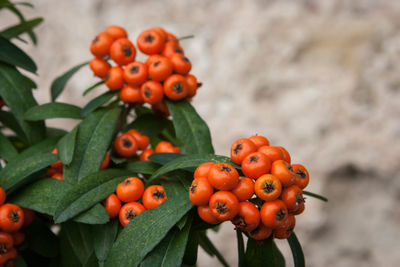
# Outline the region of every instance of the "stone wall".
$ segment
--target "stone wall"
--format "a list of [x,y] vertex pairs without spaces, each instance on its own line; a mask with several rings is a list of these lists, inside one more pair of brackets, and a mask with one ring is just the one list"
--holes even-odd
[[[193,102],[200,114],[209,124],[217,153],[227,155],[232,142],[238,138],[258,133],[267,136],[273,143],[285,146],[292,153],[294,161],[305,164],[311,173],[310,190],[326,195],[330,200],[328,204],[307,197],[307,209],[297,222],[296,231],[305,251],[308,266],[396,266],[400,261],[400,233],[399,229],[400,217],[400,140],[400,1],[353,0],[243,1],[131,1],[81,0],[59,1],[41,0],[34,3],[37,8],[24,10],[28,17],[45,16],[45,21],[37,30],[39,43],[37,47],[22,45],[38,64],[39,76],[35,78],[40,88],[35,93],[41,103],[49,101],[49,87],[54,78],[72,66],[90,59],[89,44],[94,35],[111,23],[125,26],[133,38],[143,29],[158,25],[181,36],[194,34],[196,38],[182,41],[182,45],[193,64],[193,71],[204,84]],[[83,105],[106,88],[81,98],[83,90],[96,81],[87,68],[81,72],[72,80],[59,100]],[[211,236],[233,267],[237,263],[234,227],[227,222],[220,232]],[[215,260],[201,252],[199,266],[218,266]],[[16,22],[12,16],[1,12],[0,25]],[[71,129],[74,123],[65,119],[58,126]],[[287,243],[279,242],[284,251],[288,252]],[[54,121],[48,121],[50,125],[58,125]],[[289,267],[292,260],[287,256]]]

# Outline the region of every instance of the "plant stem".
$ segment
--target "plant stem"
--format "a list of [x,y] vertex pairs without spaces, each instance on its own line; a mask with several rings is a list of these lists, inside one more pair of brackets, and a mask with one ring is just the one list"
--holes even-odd
[[245,260],[244,243],[242,233],[242,231],[240,230],[236,230],[237,241],[238,253],[238,267],[244,267],[245,265],[244,258]]

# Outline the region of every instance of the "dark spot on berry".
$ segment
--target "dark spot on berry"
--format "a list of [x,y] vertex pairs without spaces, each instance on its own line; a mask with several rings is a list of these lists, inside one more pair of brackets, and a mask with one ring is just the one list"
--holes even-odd
[[149,43],[153,42],[154,38],[155,39],[153,35],[149,34],[147,34],[144,39],[145,42],[149,42]]
[[234,153],[235,155],[239,153],[242,149],[243,147],[241,143],[239,143],[239,145],[238,143],[234,149]]
[[194,194],[197,186],[197,183],[193,183],[191,187],[190,188],[191,194]]
[[131,74],[135,74],[135,73],[139,72],[139,66],[134,66],[132,67],[131,67],[129,71],[130,71]]
[[184,85],[181,83],[176,83],[172,86],[172,90],[176,93],[179,94],[183,92],[184,88]]
[[137,215],[132,209],[128,209],[125,214],[126,219],[130,220],[130,221],[136,217]]
[[305,201],[303,197],[300,193],[297,193],[296,196],[296,205],[300,205],[302,202],[306,202]]
[[235,216],[232,220],[232,222],[235,226],[235,230],[240,229],[244,229],[247,225],[244,218],[242,216],[239,215]]
[[229,211],[229,209],[225,203],[217,202],[215,208],[216,206],[216,208],[218,212],[218,213],[223,214],[224,214]]
[[306,175],[304,171],[303,170],[299,170],[295,173],[297,174],[299,178],[303,179],[306,178]]
[[150,98],[152,94],[150,88],[146,87],[145,86],[144,93],[144,94],[146,98]]
[[12,222],[16,223],[19,222],[20,218],[20,216],[18,212],[19,211],[14,210],[10,212],[9,217],[10,218]]
[[267,182],[263,184],[263,188],[264,192],[269,193],[273,192],[275,189],[275,184],[272,182]]
[[104,79],[106,83],[108,81],[110,77],[110,73],[108,72],[105,77]]
[[276,213],[276,220],[279,221],[283,220],[284,219],[286,214],[285,210],[281,209]]
[[126,179],[123,183],[124,186],[126,186],[130,184],[131,184],[131,179]]
[[248,161],[249,163],[258,162],[259,158],[259,156],[253,155],[255,156],[251,156]]
[[161,64],[161,61],[159,60],[154,63],[153,64],[154,67],[156,67]]
[[130,57],[132,54],[132,50],[130,46],[124,46],[122,49],[123,52],[125,57]]
[[182,54],[183,52],[179,47],[175,46],[174,50],[177,54],[178,53]]
[[99,36],[97,36],[93,39],[92,44],[96,44],[99,40],[100,39]]
[[165,192],[161,190],[157,190],[153,191],[153,197],[157,199],[164,199],[165,197]]
[[8,247],[7,247],[6,243],[0,243],[0,254],[3,254],[7,252],[8,251]]
[[181,56],[181,59],[185,62],[190,62],[188,58],[184,56]]
[[132,144],[131,140],[127,139],[128,138],[124,138],[123,141],[123,146],[127,148],[131,147],[132,145]]
[[284,162],[285,167],[291,172],[294,172],[292,166],[286,162]]
[[221,166],[220,167],[220,171],[225,172],[229,172],[227,173],[231,172],[231,168],[227,166],[223,165]]

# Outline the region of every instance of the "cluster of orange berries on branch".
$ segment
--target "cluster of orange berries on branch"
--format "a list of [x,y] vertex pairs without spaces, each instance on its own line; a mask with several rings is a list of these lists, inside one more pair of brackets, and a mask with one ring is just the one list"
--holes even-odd
[[[50,165],[47,170],[46,176],[57,180],[62,181],[63,179],[63,171],[64,165],[61,160],[58,160]],[[110,162],[110,156],[108,152],[106,152],[105,156],[99,168],[101,170],[106,169],[108,166]],[[52,151],[53,154],[58,154],[58,152],[57,148],[54,148]]]
[[137,155],[137,151],[142,151],[139,157],[140,161],[149,161],[148,157],[154,153],[180,153],[179,147],[176,147],[171,143],[167,141],[161,141],[156,145],[155,149],[149,147],[150,143],[149,137],[145,135],[138,130],[134,129],[131,129],[126,132],[119,135],[114,141],[114,148],[116,153],[120,156],[125,158],[129,158],[133,157]]
[[239,139],[231,146],[231,158],[233,162],[241,166],[241,171],[244,176],[240,176],[239,172],[230,164],[209,162],[199,165],[194,173],[194,178],[189,191],[189,197],[192,203],[198,207],[198,216],[207,223],[214,224],[230,220],[236,228],[245,232],[253,239],[262,240],[271,236],[280,239],[289,238],[295,226],[295,216],[300,214],[306,209],[302,190],[309,184],[309,174],[306,168],[299,164],[291,164],[291,158],[287,150],[279,146],[270,146],[269,140],[262,136],[253,136]]
[[[134,103],[138,104],[147,103],[151,104],[153,108],[164,113],[168,113],[164,98],[172,100],[190,99],[195,95],[198,88],[201,84],[197,82],[197,77],[189,73],[192,66],[190,60],[186,57],[177,37],[171,33],[167,32],[162,27],[155,27],[141,32],[137,38],[137,48],[148,57],[145,62],[135,61],[136,55],[136,49],[134,44],[128,39],[128,35],[125,29],[119,26],[111,25],[94,38],[90,46],[90,51],[95,57],[90,62],[90,67],[94,74],[103,79],[108,88],[113,91],[120,91],[120,96],[121,100],[127,103]],[[110,62],[112,60],[116,65],[112,66]]]
[[17,205],[9,203],[5,203],[6,198],[6,194],[4,190],[0,187],[0,266],[15,266],[18,253],[16,248],[24,242],[26,235],[28,231],[27,227],[32,223],[35,217],[35,212],[29,209],[22,208]]
[[[113,193],[104,200],[103,204],[109,215],[110,219],[116,218],[118,215],[121,225],[124,227],[132,220],[142,212],[146,210],[155,208],[167,200],[167,197],[163,187],[160,185],[151,185],[145,189],[143,181],[136,177],[129,177],[119,184],[116,189],[116,194]],[[126,204],[121,205],[121,201]]]

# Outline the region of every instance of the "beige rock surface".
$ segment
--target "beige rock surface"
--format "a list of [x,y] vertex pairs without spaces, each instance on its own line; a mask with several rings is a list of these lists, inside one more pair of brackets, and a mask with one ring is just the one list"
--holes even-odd
[[[311,173],[310,190],[326,195],[331,201],[327,204],[308,198],[306,212],[297,221],[296,231],[303,245],[308,266],[397,266],[400,261],[400,212],[398,207],[400,198],[400,2],[395,0],[379,1],[368,0],[340,1],[317,0],[287,1],[130,1],[82,0],[58,1],[35,1],[35,10],[24,10],[28,17],[45,16],[45,23],[38,28],[39,46],[23,46],[39,65],[39,76],[35,78],[40,88],[35,93],[41,104],[49,100],[49,88],[52,80],[67,69],[90,58],[88,47],[93,36],[110,24],[124,25],[132,36],[137,36],[141,30],[158,24],[180,36],[195,34],[195,39],[181,41],[186,53],[193,63],[193,71],[204,84],[193,102],[200,114],[209,124],[217,153],[227,155],[232,142],[238,138],[258,134],[266,135],[273,143],[285,146],[292,153],[294,161],[305,164]],[[68,89],[58,100],[83,105],[100,92],[94,92],[83,98],[80,92],[96,81],[87,69],[80,72],[68,85]],[[212,238],[233,267],[237,264],[234,228],[227,222],[221,231]],[[218,262],[202,252],[198,266],[218,266]],[[1,25],[14,22],[14,18],[2,13],[0,20]],[[287,256],[288,267],[292,265],[287,244],[280,242]],[[70,129],[74,123],[65,119],[58,126]]]

